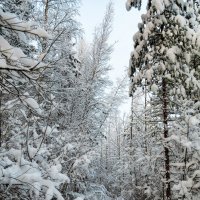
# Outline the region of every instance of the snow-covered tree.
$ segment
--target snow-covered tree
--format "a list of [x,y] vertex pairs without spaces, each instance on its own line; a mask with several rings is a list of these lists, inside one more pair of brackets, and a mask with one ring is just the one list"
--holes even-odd
[[[43,61],[45,56],[39,47],[39,38],[47,41],[53,38],[45,30],[38,26],[36,22],[32,21],[31,8],[34,8],[35,4],[31,4],[30,1],[8,1],[1,1],[0,12],[0,52],[1,60],[0,64],[1,72],[1,135],[0,139],[1,171],[1,180],[0,182],[1,198],[6,199],[16,198],[17,199],[51,199],[55,197],[58,199],[65,199],[59,190],[62,183],[69,183],[69,179],[67,175],[62,173],[62,166],[59,160],[53,160],[55,157],[53,153],[56,147],[49,141],[52,136],[58,133],[57,127],[55,123],[50,121],[53,106],[52,102],[48,102],[54,98],[46,98],[43,88],[44,88],[44,73],[48,65]],[[49,110],[45,113],[46,105],[51,105]],[[48,52],[51,46],[48,46]]]
[[[174,189],[181,188],[181,184],[177,187],[173,187],[173,192],[171,185],[174,185],[173,179],[176,177],[181,181],[182,177],[174,175],[174,167],[169,167],[178,161],[182,159],[177,149],[183,148],[186,156],[188,150],[188,146],[192,141],[191,147],[197,146],[192,142],[196,138],[198,141],[198,133],[199,115],[196,111],[198,106],[200,89],[199,84],[199,73],[198,64],[199,56],[197,52],[199,51],[199,25],[198,14],[199,6],[198,2],[192,1],[160,1],[154,0],[148,2],[147,13],[142,16],[142,22],[138,26],[139,30],[134,36],[134,50],[131,57],[129,74],[131,79],[131,85],[130,94],[135,91],[137,87],[145,87],[150,96],[149,104],[152,111],[150,117],[158,124],[154,127],[159,130],[158,135],[159,141],[162,141],[163,146],[164,168],[159,172],[165,175],[163,180],[165,185],[165,199],[175,199],[181,196],[190,199],[192,194],[195,198],[197,194],[193,194],[190,187],[189,182],[184,180],[184,193],[182,188],[177,197]],[[190,117],[196,122],[192,125],[190,124],[190,139],[187,134],[187,122]],[[190,174],[188,178],[193,180],[194,175]],[[180,130],[180,124],[185,124]],[[176,152],[176,158],[172,155]],[[174,145],[174,141],[179,144]],[[158,150],[158,154],[163,153]],[[173,175],[170,173],[173,169]],[[195,180],[192,185],[196,184]],[[197,166],[196,170],[200,169]],[[199,151],[197,150],[195,154]]]

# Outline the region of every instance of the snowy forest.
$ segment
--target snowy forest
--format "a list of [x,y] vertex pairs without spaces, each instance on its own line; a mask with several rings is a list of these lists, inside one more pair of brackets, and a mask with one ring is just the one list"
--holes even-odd
[[[115,46],[110,40],[113,28],[113,21],[116,14],[114,8],[115,1],[108,3],[101,23],[94,27],[92,42],[84,40],[84,31],[78,17],[81,5],[81,0],[0,0],[0,200],[200,200],[200,4],[199,0],[125,0],[123,9],[127,12],[135,12],[145,6],[146,10],[141,16],[137,29],[132,38],[126,38],[134,46],[127,64],[127,72],[116,81],[111,80],[108,73],[112,73],[111,59]],[[128,97],[132,102],[128,113],[120,114],[120,107]],[[126,89],[129,84],[129,93]]]

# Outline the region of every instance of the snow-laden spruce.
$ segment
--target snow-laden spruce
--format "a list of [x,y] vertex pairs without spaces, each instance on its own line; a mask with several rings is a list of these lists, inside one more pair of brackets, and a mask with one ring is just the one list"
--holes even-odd
[[[142,23],[138,25],[139,31],[133,36],[134,44],[134,49],[131,54],[129,70],[129,76],[131,80],[130,93],[131,97],[139,86],[145,88],[145,92],[148,92],[149,98],[146,103],[146,110],[149,106],[149,116],[145,114],[145,120],[148,125],[146,129],[146,134],[149,134],[154,128],[154,137],[163,144],[163,151],[159,142],[156,148],[159,149],[156,154],[163,154],[163,160],[159,166],[164,168],[158,169],[165,188],[162,189],[163,185],[157,185],[160,191],[164,191],[166,199],[175,199],[182,198],[191,199],[193,198],[198,199],[199,181],[197,178],[200,165],[198,158],[199,150],[198,146],[199,142],[200,121],[199,110],[200,88],[200,73],[199,62],[200,58],[199,54],[200,44],[199,29],[200,31],[199,5],[197,1],[183,1],[153,0],[147,2],[147,13],[142,15]],[[182,163],[181,170],[170,163]],[[186,166],[189,161],[195,163],[192,168]],[[128,1],[128,6],[135,6],[133,1]],[[156,194],[154,198],[161,199]]]

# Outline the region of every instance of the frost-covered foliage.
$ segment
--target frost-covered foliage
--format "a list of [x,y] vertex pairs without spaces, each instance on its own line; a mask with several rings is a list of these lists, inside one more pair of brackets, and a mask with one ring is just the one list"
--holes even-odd
[[86,200],[95,199],[110,199],[109,196],[112,196],[102,184],[98,182],[99,176],[98,172],[99,168],[98,163],[99,159],[97,154],[99,141],[103,134],[105,127],[105,123],[109,115],[116,105],[119,95],[119,89],[113,90],[111,96],[114,98],[106,98],[104,92],[110,83],[108,80],[107,73],[110,69],[109,63],[110,55],[112,51],[112,45],[109,45],[108,41],[112,28],[112,21],[113,9],[112,4],[109,4],[106,11],[105,16],[101,24],[96,29],[92,43],[87,45],[82,39],[78,51],[78,57],[81,63],[79,81],[77,81],[76,91],[71,91],[77,96],[73,96],[73,113],[71,114],[70,131],[74,134],[71,140],[77,143],[76,155],[75,159],[71,161],[70,172],[70,177],[72,177],[72,182],[69,194],[77,198],[83,195]]
[[[134,50],[131,54],[129,74],[131,80],[130,93],[131,97],[138,87],[142,87],[149,96],[146,100],[145,107],[145,114],[144,118],[146,125],[145,133],[147,138],[149,134],[154,137],[148,141],[156,140],[154,154],[162,158],[154,169],[161,175],[156,178],[163,182],[164,190],[167,199],[176,199],[180,198],[191,199],[199,199],[199,184],[198,173],[200,165],[199,160],[199,130],[200,126],[199,109],[200,90],[199,49],[199,32],[200,28],[199,17],[199,3],[196,1],[179,1],[153,0],[148,2],[147,13],[142,15],[142,23],[138,24],[138,32],[133,36],[134,46]],[[154,175],[148,173],[147,177],[152,179]],[[162,197],[157,194],[153,197],[159,199]],[[150,190],[154,191],[151,185]]]
[[57,122],[52,120],[52,114],[55,104],[53,95],[45,89],[52,87],[45,76],[48,66],[50,66],[50,62],[44,61],[46,54],[50,52],[51,45],[49,45],[46,52],[42,52],[42,42],[47,41],[54,43],[57,38],[53,35],[48,33],[38,22],[34,21],[32,17],[35,4],[28,1],[17,1],[3,0],[0,4],[0,49],[1,97],[0,138],[0,187],[1,199],[50,199],[55,198],[60,199],[64,199],[61,188],[66,184],[71,183],[69,178],[63,169],[63,165],[55,153],[57,150],[58,145],[54,145],[55,141],[59,143],[57,138],[60,133]]
[[92,200],[97,199],[111,199],[112,195],[98,180],[98,168],[96,160],[97,154],[96,148],[104,130],[106,120],[110,112],[116,107],[121,96],[120,92],[123,87],[117,87],[114,94],[106,97],[105,89],[110,83],[106,74],[110,70],[109,61],[113,46],[107,43],[112,29],[111,25],[113,12],[112,4],[109,5],[102,23],[96,30],[94,34],[94,39],[91,45],[83,45],[77,54],[75,48],[80,27],[75,19],[79,1],[73,0],[48,0],[44,1],[14,0],[2,0],[0,4],[0,70],[1,76],[0,85],[1,89],[0,110],[0,199],[44,199],[48,200],[55,199],[67,199],[71,200],[78,199]]

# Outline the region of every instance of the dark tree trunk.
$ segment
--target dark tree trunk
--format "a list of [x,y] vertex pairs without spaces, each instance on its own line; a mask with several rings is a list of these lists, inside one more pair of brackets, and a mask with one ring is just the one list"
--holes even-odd
[[[164,77],[162,80],[162,81],[163,101],[163,116],[164,132],[164,138],[168,138],[168,113],[167,106],[168,108],[167,91],[167,87],[166,80]],[[170,178],[170,162],[169,153],[169,149],[167,145],[164,146],[165,162],[165,169],[166,187],[166,200],[171,200],[171,195]]]
[[[3,122],[2,123],[3,119],[3,112],[2,107],[3,95],[3,91],[2,93],[3,89],[4,88],[0,87],[0,148],[2,146],[3,140],[3,132],[2,128]],[[2,77],[0,80],[0,81],[2,85],[3,80]],[[0,72],[0,77],[2,75]]]
[[[44,7],[45,7],[44,10],[44,19],[45,29],[47,32],[48,18],[49,4],[49,0],[46,0]],[[47,47],[47,40],[45,37],[43,40],[42,47],[43,51],[45,51]]]
[[0,90],[0,148],[2,145],[2,110],[1,106],[2,102],[2,88],[0,88],[1,92]]

